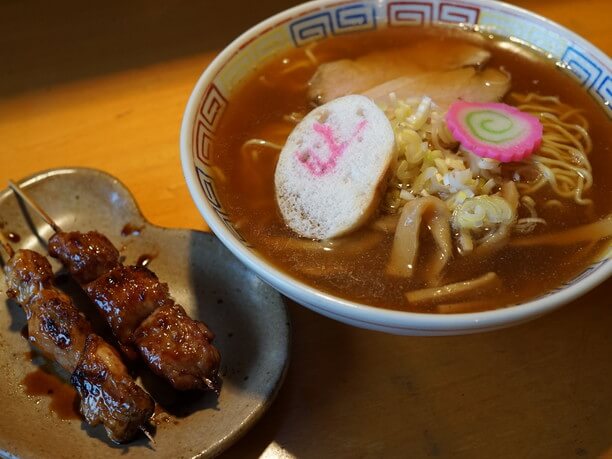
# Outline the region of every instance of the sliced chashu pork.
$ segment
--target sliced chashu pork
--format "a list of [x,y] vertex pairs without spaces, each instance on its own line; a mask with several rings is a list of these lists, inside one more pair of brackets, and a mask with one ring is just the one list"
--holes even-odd
[[[480,66],[486,63],[490,57],[490,53],[482,48],[470,44],[451,42],[440,43],[436,42],[424,42],[405,47],[372,52],[355,59],[343,59],[327,63],[321,64],[310,81],[309,96],[320,104],[345,95],[361,93],[382,83],[401,77],[412,77],[429,72],[456,69],[468,66]],[[444,52],[440,53],[442,45]]]
[[379,105],[384,105],[388,103],[390,94],[394,93],[397,99],[402,100],[410,98],[417,98],[427,95],[445,112],[454,101],[459,99],[472,102],[490,102],[499,101],[509,89],[510,83],[510,76],[496,69],[486,69],[480,72],[472,67],[447,71],[426,73],[413,77],[401,77],[384,83],[362,92],[366,96]]

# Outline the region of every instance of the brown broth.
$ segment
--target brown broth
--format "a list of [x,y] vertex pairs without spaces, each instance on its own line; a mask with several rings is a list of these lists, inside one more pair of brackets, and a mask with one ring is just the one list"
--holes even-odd
[[[256,159],[241,154],[241,146],[247,139],[260,138],[282,145],[294,125],[283,120],[283,116],[296,112],[304,114],[313,108],[306,94],[306,84],[314,72],[314,67],[291,73],[291,79],[279,77],[284,67],[304,57],[303,50],[294,50],[255,71],[250,80],[234,93],[222,121],[214,154],[214,164],[222,169],[228,180],[217,183],[221,200],[244,238],[278,268],[319,289],[347,299],[391,309],[435,312],[431,307],[411,308],[403,296],[406,291],[424,287],[419,281],[385,276],[384,271],[390,252],[392,235],[387,235],[356,254],[351,249],[373,237],[371,230],[361,229],[340,241],[331,251],[295,249],[293,244],[286,244],[286,238],[298,239],[285,225],[275,203],[274,192],[274,174],[278,153],[272,150],[261,150]],[[405,45],[422,39],[438,42],[442,53],[446,39],[476,41],[493,52],[489,67],[503,67],[512,74],[512,91],[525,93],[530,92],[559,96],[563,102],[582,109],[590,124],[590,131],[594,145],[590,158],[593,167],[594,185],[587,196],[595,201],[592,212],[568,202],[563,211],[540,211],[541,216],[548,219],[547,232],[586,223],[611,212],[612,168],[610,164],[610,122],[596,103],[577,83],[550,60],[514,43],[467,32],[418,29],[397,31],[389,30],[331,39],[317,45],[315,54],[326,61],[355,56],[377,49]],[[456,256],[446,269],[445,282],[465,280],[494,270],[504,280],[500,288],[483,296],[489,303],[486,308],[500,307],[538,296],[570,279],[586,267],[602,249],[602,244],[560,247],[505,248],[489,259],[473,260]],[[433,243],[425,237],[421,254]]]

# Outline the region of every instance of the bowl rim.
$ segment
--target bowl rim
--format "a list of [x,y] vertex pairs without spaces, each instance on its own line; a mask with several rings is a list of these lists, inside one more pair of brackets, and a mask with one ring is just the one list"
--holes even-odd
[[[241,46],[256,36],[271,28],[280,26],[288,20],[317,9],[347,3],[346,1],[330,0],[314,0],[279,12],[248,29],[230,43],[212,60],[198,79],[190,95],[182,119],[180,131],[180,155],[184,177],[194,203],[213,232],[231,252],[265,281],[284,294],[301,304],[318,312],[327,311],[331,314],[379,328],[389,327],[412,330],[446,332],[498,328],[538,317],[562,306],[595,287],[612,275],[612,258],[603,259],[595,270],[569,286],[562,284],[559,290],[525,302],[499,309],[477,312],[441,314],[404,311],[387,309],[351,301],[316,289],[280,269],[262,255],[250,249],[229,230],[206,198],[196,175],[192,146],[192,135],[200,103],[209,83],[213,82],[218,73],[228,60],[240,51]],[[610,68],[610,59],[593,44],[556,22],[522,8],[499,1],[495,3],[496,7],[516,16],[533,18],[565,36],[575,43],[595,54]],[[467,0],[461,3],[491,7],[491,2],[484,0]]]

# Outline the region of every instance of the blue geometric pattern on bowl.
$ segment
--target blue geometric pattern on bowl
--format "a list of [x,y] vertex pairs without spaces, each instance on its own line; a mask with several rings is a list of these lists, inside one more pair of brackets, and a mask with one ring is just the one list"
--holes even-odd
[[569,69],[579,80],[584,87],[588,89],[592,87],[599,79],[603,73],[603,69],[592,60],[588,58],[586,54],[573,46],[569,46],[564,53],[561,60],[568,65]]
[[293,42],[297,47],[331,36],[349,32],[353,33],[359,31],[376,29],[376,10],[374,5],[362,3],[357,3],[339,7],[334,9],[328,9],[305,16],[294,21],[289,24],[289,28]]
[[575,46],[569,46],[564,53],[561,60],[587,90],[592,94],[599,98],[608,109],[608,113],[612,108],[610,104],[612,99],[612,86],[610,73],[605,71],[604,66],[591,57],[586,53]]

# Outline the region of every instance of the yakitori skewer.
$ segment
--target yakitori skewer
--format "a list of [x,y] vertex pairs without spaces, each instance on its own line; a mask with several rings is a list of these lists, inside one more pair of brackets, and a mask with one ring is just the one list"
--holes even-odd
[[129,441],[140,429],[153,442],[151,437],[144,427],[154,412],[154,400],[134,382],[115,349],[93,332],[87,319],[78,310],[69,297],[52,284],[53,274],[51,266],[46,258],[35,251],[22,249],[15,251],[0,231],[0,246],[5,250],[9,257],[4,266],[8,296],[15,299],[22,306],[27,318],[29,342],[48,358],[56,362],[71,375],[70,381],[80,396],[80,412],[90,425],[103,424],[110,439],[116,442]]
[[36,211],[51,228],[56,232],[60,232],[61,229],[54,221],[44,210],[44,209],[31,199],[26,193],[22,191],[20,187],[13,182],[14,181],[8,180],[9,188],[21,197],[26,204]]
[[210,389],[218,393],[220,385],[218,374],[220,362],[220,353],[212,343],[214,335],[203,322],[191,319],[182,306],[174,302],[169,293],[167,284],[161,282],[153,272],[142,266],[125,266],[121,264],[119,252],[106,236],[95,231],[85,232],[64,232],[41,207],[13,182],[8,185],[56,231],[48,243],[50,255],[60,260],[94,303],[111,328],[124,354],[129,358],[141,357],[155,373],[167,379],[178,390],[201,389]]

